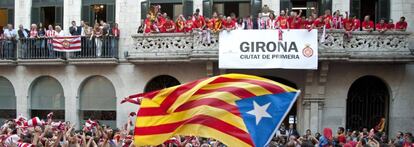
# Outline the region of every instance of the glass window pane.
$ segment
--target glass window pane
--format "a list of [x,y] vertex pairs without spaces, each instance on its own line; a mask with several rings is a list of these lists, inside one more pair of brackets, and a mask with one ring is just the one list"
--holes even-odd
[[64,108],[64,96],[63,89],[59,82],[55,79],[51,77],[41,77],[34,81],[36,82],[32,85],[31,90],[31,109],[38,110],[63,110]]
[[116,99],[115,90],[111,82],[105,78],[100,76],[96,76],[87,80],[82,87],[80,91],[80,109],[83,110],[116,110]]
[[13,87],[11,83],[7,79],[0,77],[0,109],[16,109],[16,101],[15,92]]

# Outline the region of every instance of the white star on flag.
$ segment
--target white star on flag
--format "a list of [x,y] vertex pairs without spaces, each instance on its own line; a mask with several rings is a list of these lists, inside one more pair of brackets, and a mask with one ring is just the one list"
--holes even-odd
[[271,103],[268,103],[262,106],[261,106],[254,101],[253,104],[254,102],[254,109],[246,113],[253,115],[257,116],[256,117],[256,125],[258,125],[261,119],[265,117],[269,118],[273,118],[272,117],[267,111],[267,110]]

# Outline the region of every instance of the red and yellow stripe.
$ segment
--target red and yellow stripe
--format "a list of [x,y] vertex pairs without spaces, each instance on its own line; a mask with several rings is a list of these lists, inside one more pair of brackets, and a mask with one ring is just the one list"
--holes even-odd
[[168,88],[153,92],[134,95],[129,97],[142,97],[141,109],[138,112],[135,127],[135,143],[137,146],[148,145],[158,145],[175,135],[194,135],[203,137],[214,138],[229,146],[237,146],[241,147],[254,146],[252,141],[235,102],[241,99],[270,94],[274,94],[288,92],[296,92],[297,90],[279,83],[263,78],[255,76],[239,74],[227,74],[223,75],[199,80],[185,84]]

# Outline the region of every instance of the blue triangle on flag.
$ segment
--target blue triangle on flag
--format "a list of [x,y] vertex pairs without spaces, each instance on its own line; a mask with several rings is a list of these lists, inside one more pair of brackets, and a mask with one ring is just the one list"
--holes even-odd
[[275,134],[277,129],[291,108],[300,92],[287,92],[283,93],[277,94],[272,94],[250,98],[243,99],[236,101],[238,107],[241,114],[243,120],[250,135],[252,140],[257,147],[263,147],[267,145]]

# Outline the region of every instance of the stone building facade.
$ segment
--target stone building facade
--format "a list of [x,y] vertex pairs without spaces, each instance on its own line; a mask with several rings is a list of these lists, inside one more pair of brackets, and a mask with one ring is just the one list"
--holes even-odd
[[[161,34],[149,36],[144,36],[136,34],[143,13],[142,6],[147,1],[131,0],[113,0],[114,6],[114,22],[118,23],[121,30],[117,58],[98,58],[94,57],[78,59],[12,59],[0,60],[0,96],[11,103],[1,105],[0,111],[14,116],[20,114],[27,116],[35,114],[42,114],[49,109],[61,114],[63,120],[81,123],[83,119],[98,113],[100,118],[115,126],[122,126],[130,112],[137,110],[138,106],[131,104],[119,104],[123,97],[137,93],[141,93],[156,86],[187,82],[204,77],[227,73],[244,73],[264,76],[301,89],[303,92],[290,115],[294,118],[297,129],[302,132],[308,128],[315,132],[320,131],[325,127],[336,128],[342,126],[354,127],[360,121],[364,121],[371,126],[380,117],[386,117],[387,131],[393,134],[398,130],[413,131],[414,121],[414,114],[412,110],[414,91],[414,59],[411,33],[414,29],[410,26],[414,23],[414,1],[408,0],[389,0],[389,17],[397,21],[400,16],[405,16],[409,25],[408,33],[394,32],[388,32],[384,34],[359,32],[354,35],[356,39],[347,43],[341,36],[343,32],[328,32],[328,43],[319,45],[319,63],[318,70],[291,70],[279,69],[257,70],[232,70],[218,69],[217,63],[218,39],[215,35],[215,42],[209,45],[197,42],[198,35],[180,34]],[[66,31],[72,21],[81,22],[86,2],[101,4],[96,0],[54,0],[63,4],[63,27]],[[21,24],[27,29],[32,22],[32,4],[49,1],[35,0],[14,0],[14,26]],[[285,0],[241,0],[241,2],[252,4],[256,7],[267,5],[276,12],[282,9]],[[352,7],[351,2],[340,0],[328,0],[332,10],[351,11]],[[205,6],[214,1],[192,0],[192,6],[180,9],[197,8],[208,12]],[[169,43],[180,44],[180,48],[171,46],[154,47],[149,40]],[[361,117],[349,113],[357,113],[350,109],[379,115],[371,119]],[[375,103],[369,111],[382,111],[378,113],[370,112],[357,104],[367,103]],[[382,86],[387,88],[382,95],[374,95]],[[358,101],[354,101],[365,94],[364,91],[371,91],[370,97],[364,97]],[[168,1],[159,0],[155,3],[168,3]],[[49,86],[54,87],[49,89],[41,86]],[[189,43],[184,43],[177,40],[184,40]],[[111,114],[116,117],[104,117]],[[94,102],[101,106],[93,106]],[[251,13],[255,8],[251,6]],[[106,101],[101,102],[100,97]]]

